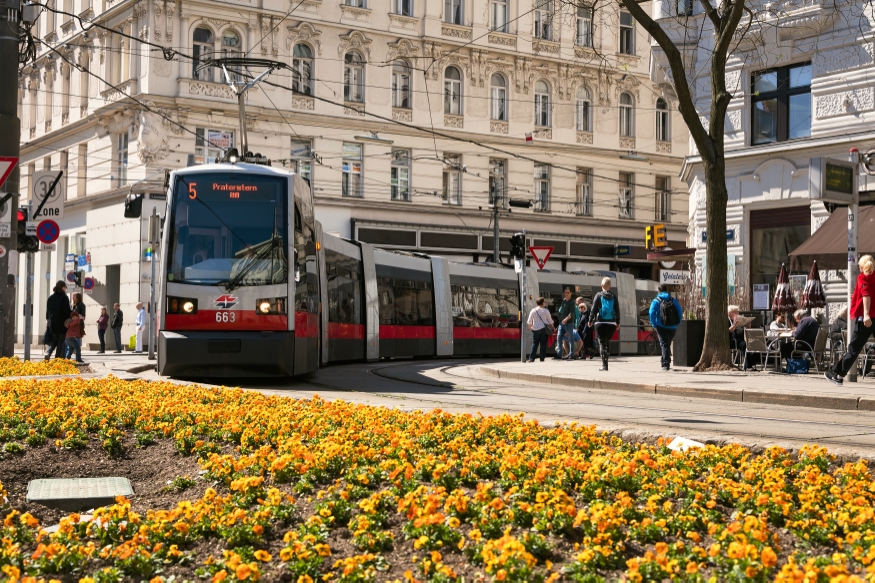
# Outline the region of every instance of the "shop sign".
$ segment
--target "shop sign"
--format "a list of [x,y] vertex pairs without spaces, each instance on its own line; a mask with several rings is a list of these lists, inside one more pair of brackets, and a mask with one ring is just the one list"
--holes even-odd
[[690,279],[690,271],[684,270],[676,270],[662,269],[660,272],[660,284],[677,285],[683,285],[686,281]]
[[[735,239],[735,229],[726,229],[726,240],[731,241]],[[702,230],[702,235],[701,240],[703,244],[707,241],[707,235],[706,230]]]

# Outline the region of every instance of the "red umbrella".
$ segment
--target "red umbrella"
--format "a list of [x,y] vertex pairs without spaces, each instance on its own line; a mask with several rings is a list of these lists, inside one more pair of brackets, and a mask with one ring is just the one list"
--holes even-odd
[[812,265],[804,291],[801,303],[801,307],[806,309],[815,308],[821,308],[826,306],[826,301],[818,271],[816,260]]
[[772,307],[772,311],[776,313],[791,312],[797,310],[797,305],[789,283],[789,280],[784,263],[782,266],[777,281],[777,285]]

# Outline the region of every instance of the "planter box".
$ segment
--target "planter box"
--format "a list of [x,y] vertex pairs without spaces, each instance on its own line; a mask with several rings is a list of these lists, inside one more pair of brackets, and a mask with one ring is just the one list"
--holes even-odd
[[683,320],[677,329],[672,348],[673,356],[673,366],[686,367],[692,367],[698,362],[701,355],[704,343],[705,329],[705,320]]

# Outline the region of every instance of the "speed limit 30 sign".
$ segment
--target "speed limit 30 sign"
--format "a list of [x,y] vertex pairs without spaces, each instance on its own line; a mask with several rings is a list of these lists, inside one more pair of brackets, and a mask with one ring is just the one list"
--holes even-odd
[[[65,183],[64,178],[58,179],[62,171],[39,171],[33,173],[32,206],[35,213],[31,220],[38,222],[44,219],[63,219],[65,195]],[[38,208],[40,213],[35,214]]]

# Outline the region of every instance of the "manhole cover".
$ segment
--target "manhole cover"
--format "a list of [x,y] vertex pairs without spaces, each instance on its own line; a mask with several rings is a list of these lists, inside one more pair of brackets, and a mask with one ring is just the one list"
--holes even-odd
[[39,503],[52,508],[69,511],[76,511],[104,506],[114,503],[116,497],[120,495],[128,497],[132,495],[133,491],[129,479],[121,477],[103,477],[99,478],[43,479],[32,480],[28,485],[26,501]]

